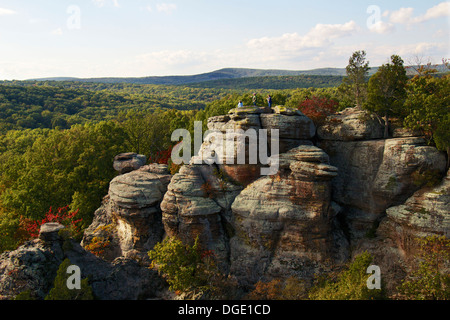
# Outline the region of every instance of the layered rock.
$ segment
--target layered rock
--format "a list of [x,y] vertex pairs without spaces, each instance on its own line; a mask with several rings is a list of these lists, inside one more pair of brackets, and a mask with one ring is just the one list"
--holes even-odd
[[347,108],[344,110],[328,117],[325,123],[317,129],[317,134],[320,139],[338,141],[347,141],[364,140],[381,139],[384,135],[384,124],[381,123],[377,117],[357,107],[353,108]]
[[112,260],[119,256],[132,257],[139,255],[146,258],[146,252],[162,239],[164,230],[161,220],[160,204],[172,177],[167,171],[167,166],[161,165],[148,165],[129,173],[118,176],[111,181],[109,192],[105,198],[101,207],[96,211],[93,222],[85,232],[82,245],[87,247],[100,241],[107,245],[102,252],[105,259]]
[[[378,221],[384,216],[387,208],[403,203],[409,197],[431,179],[438,182],[445,172],[446,164],[445,155],[432,146],[428,146],[423,137],[405,137],[389,139],[373,139],[379,136],[380,126],[372,136],[366,129],[376,124],[375,120],[361,129],[359,122],[353,119],[361,117],[361,111],[351,109],[338,115],[343,122],[332,133],[324,134],[330,124],[318,129],[319,135],[322,139],[318,145],[330,155],[330,163],[339,169],[339,176],[333,180],[333,200],[344,207],[345,217],[349,225],[353,237],[361,237]],[[360,140],[364,138],[372,140]]]
[[[386,216],[381,222],[375,233],[369,238],[363,238],[354,245],[353,256],[365,251],[370,252],[374,259],[373,263],[381,267],[384,287],[388,295],[398,293],[397,287],[401,284],[407,273],[415,269],[420,262],[420,247],[418,239],[431,236],[443,236],[450,237],[450,175],[447,171],[447,176],[435,187],[424,187],[417,191],[403,204],[388,208]],[[450,271],[450,262],[447,261],[447,265],[440,266],[445,270]]]
[[309,146],[300,146],[280,156],[280,173],[276,176],[262,177],[245,188],[238,196],[232,206],[235,234],[231,241],[231,272],[236,275],[243,285],[249,285],[263,278],[287,278],[291,276],[297,276],[303,279],[310,279],[315,272],[324,267],[325,261],[335,261],[333,226],[334,212],[331,202],[331,181],[337,174],[337,169],[328,164],[328,157],[320,148]]
[[147,160],[145,155],[141,155],[134,153],[124,153],[117,155],[114,159],[113,168],[121,174],[127,173],[136,170],[145,165]]
[[446,177],[436,186],[423,188],[416,192],[402,205],[392,207],[387,209],[387,219],[383,222],[391,227],[414,236],[415,237],[423,237],[433,235],[444,235],[450,238],[450,171],[448,171]]
[[161,207],[163,214],[162,219],[166,233],[170,237],[177,237],[186,243],[192,244],[198,236],[204,250],[213,250],[221,267],[225,272],[228,270],[229,250],[228,240],[232,231],[231,220],[231,205],[242,188],[229,182],[217,167],[205,165],[185,165],[173,178],[164,197]]
[[0,257],[0,299],[14,299],[19,293],[26,292],[34,299],[44,299],[53,286],[57,271],[61,263],[66,259],[81,269],[81,279],[89,278],[89,283],[96,299],[105,300],[134,300],[142,298],[153,298],[163,291],[164,284],[156,272],[147,268],[143,268],[135,261],[121,257],[110,263],[106,262],[83,249],[80,244],[70,239],[65,239],[57,234],[63,227],[45,223],[41,228],[41,237],[26,243],[13,251],[3,253]]
[[[213,158],[220,168],[232,178],[234,182],[245,186],[259,178],[261,168],[267,165],[258,156],[258,149],[251,150],[250,146],[257,146],[266,150],[269,157],[272,151],[271,136],[273,128],[279,131],[279,145],[276,154],[285,152],[300,145],[312,145],[311,139],[315,136],[316,130],[314,123],[299,111],[279,106],[272,109],[256,107],[248,107],[233,109],[229,111],[228,115],[212,117],[208,121],[208,129],[217,132],[222,135],[216,136],[212,133],[213,138],[204,142],[198,156],[193,158],[196,164],[203,163],[197,159]],[[225,136],[228,130],[233,130],[233,136]],[[239,161],[239,153],[244,157],[244,161]],[[246,131],[250,129],[255,130],[254,135]],[[256,160],[251,160],[253,155]]]

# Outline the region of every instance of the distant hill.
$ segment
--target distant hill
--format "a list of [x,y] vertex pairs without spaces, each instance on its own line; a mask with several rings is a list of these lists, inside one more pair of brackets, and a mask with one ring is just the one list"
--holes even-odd
[[[195,75],[158,76],[140,77],[113,77],[91,78],[57,77],[34,79],[30,79],[36,81],[69,81],[113,84],[117,83],[140,84],[165,85],[189,85],[196,84],[195,87],[218,88],[220,81],[234,79],[253,78],[253,80],[263,77],[282,77],[313,76],[334,77],[342,79],[346,74],[345,68],[321,68],[309,70],[296,71],[290,70],[266,69],[230,68],[226,68],[214,71]],[[237,83],[226,81],[223,84],[225,88],[235,88]],[[437,65],[438,72],[449,72],[444,65]],[[378,69],[378,67],[372,67],[369,71],[369,76],[373,75]],[[284,81],[281,79],[271,79],[278,81]],[[296,81],[302,81],[299,77]],[[323,81],[328,82],[329,78]],[[252,88],[255,86],[250,86],[247,88]],[[270,89],[275,89],[275,87],[270,87]],[[412,73],[411,67],[406,67],[410,69]],[[208,84],[211,80],[214,82]],[[243,88],[242,85],[237,87]]]
[[225,68],[215,71],[196,75],[174,76],[167,76],[135,77],[122,78],[116,77],[94,78],[82,78],[60,77],[33,79],[31,80],[44,81],[75,81],[86,82],[109,83],[121,83],[144,84],[171,85],[182,85],[196,83],[203,83],[209,81],[228,79],[248,78],[274,76],[296,76],[305,75],[328,76],[345,76],[345,68],[323,68],[304,71],[279,70],[275,69],[257,69],[235,68]]
[[186,87],[197,88],[220,89],[242,90],[245,89],[260,89],[277,90],[303,88],[320,88],[340,86],[344,77],[336,75],[294,75],[292,76],[271,76],[251,77],[227,79],[212,80],[198,83],[185,84]]

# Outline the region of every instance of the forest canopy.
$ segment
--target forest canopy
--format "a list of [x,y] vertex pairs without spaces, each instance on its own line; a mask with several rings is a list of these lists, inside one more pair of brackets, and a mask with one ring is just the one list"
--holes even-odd
[[[205,130],[208,118],[226,113],[237,106],[241,99],[245,105],[252,105],[252,93],[256,92],[259,98],[258,105],[267,106],[266,98],[270,93],[273,104],[299,109],[323,120],[329,113],[356,106],[357,100],[363,107],[367,106],[367,89],[369,77],[364,84],[344,80],[337,84],[333,78],[314,78],[311,87],[303,88],[296,82],[301,77],[292,77],[290,84],[287,77],[256,77],[232,82],[222,80],[208,84],[193,84],[189,86],[171,86],[118,83],[99,83],[68,81],[12,81],[0,83],[0,234],[0,252],[13,249],[29,238],[25,227],[34,221],[42,221],[51,209],[67,207],[76,214],[83,228],[89,226],[95,211],[108,191],[109,182],[117,175],[113,168],[113,159],[119,153],[134,152],[146,155],[148,162],[168,162],[167,155],[175,143],[170,140],[173,130],[184,128],[193,131],[194,121],[202,121]],[[406,97],[393,116],[405,126],[423,132],[430,143],[447,152],[450,144],[448,134],[449,110],[448,75],[429,73],[410,77],[402,89],[406,92]],[[373,82],[369,91],[374,99],[378,99],[377,83]],[[376,113],[378,109],[371,109],[369,104],[368,110]],[[355,90],[355,85],[361,86],[362,90]],[[359,65],[366,67],[363,60]]]

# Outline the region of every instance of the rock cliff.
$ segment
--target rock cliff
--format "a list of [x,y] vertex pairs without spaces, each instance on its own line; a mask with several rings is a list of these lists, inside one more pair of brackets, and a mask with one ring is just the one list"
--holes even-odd
[[[408,136],[389,139],[380,139],[382,132],[376,119],[371,118],[362,111],[355,108],[329,118],[326,124],[318,130],[320,141],[317,145],[330,155],[330,163],[339,169],[339,174],[333,181],[333,198],[345,211],[344,215],[353,237],[361,237],[384,217],[387,208],[404,203],[415,192],[428,183],[436,183],[445,175],[446,163],[446,155],[433,147],[427,145],[425,139],[421,137]],[[329,129],[337,117],[340,121],[334,129]]]
[[[445,155],[426,143],[423,137],[397,129],[392,139],[382,139],[383,128],[376,118],[357,108],[349,109],[328,118],[323,126],[316,128],[311,120],[298,111],[278,106],[272,109],[248,107],[232,110],[226,115],[209,118],[208,129],[224,134],[229,130],[241,130],[232,140],[221,134],[220,139],[204,140],[199,153],[216,157],[231,152],[233,164],[222,161],[210,164],[195,156],[174,175],[170,175],[164,165],[144,165],[142,155],[123,154],[116,157],[114,165],[119,174],[110,184],[109,192],[95,215],[93,223],[85,232],[81,245],[71,242],[70,250],[54,231],[44,232],[40,239],[28,243],[14,251],[3,254],[0,259],[0,295],[11,297],[25,289],[31,290],[36,297],[42,298],[50,287],[58,266],[66,256],[91,278],[94,294],[101,299],[128,299],[156,297],[163,292],[163,281],[149,268],[148,251],[163,238],[176,236],[187,243],[193,243],[197,236],[203,248],[214,252],[221,271],[234,277],[242,288],[250,290],[258,280],[286,279],[293,276],[310,283],[315,274],[327,272],[365,249],[370,251],[393,285],[408,270],[408,257],[414,250],[407,239],[433,234],[450,236],[449,179]],[[248,129],[263,130],[279,129],[279,150],[271,149],[270,133],[265,146],[269,156],[278,155],[278,166],[273,175],[261,175],[261,169],[269,166],[273,158],[267,163],[238,164],[239,137]],[[240,140],[247,160],[252,156],[250,137]],[[256,143],[262,141],[258,130]]]

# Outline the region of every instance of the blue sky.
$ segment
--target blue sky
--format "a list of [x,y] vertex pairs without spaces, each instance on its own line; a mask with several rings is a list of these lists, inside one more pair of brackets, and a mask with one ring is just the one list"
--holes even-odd
[[407,62],[418,56],[438,64],[442,58],[450,58],[450,1],[387,1],[381,0],[355,1],[231,0],[225,1],[201,0],[32,0],[0,0],[0,79],[24,79],[57,76],[92,77],[118,77],[193,74],[207,72],[226,67],[303,70],[325,67],[345,67],[352,52],[364,49],[372,66],[384,64],[391,54],[399,54]]

